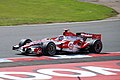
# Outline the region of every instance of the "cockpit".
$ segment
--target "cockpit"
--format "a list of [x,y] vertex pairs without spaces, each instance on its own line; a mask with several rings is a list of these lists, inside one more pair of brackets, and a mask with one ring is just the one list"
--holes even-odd
[[65,39],[65,36],[61,35],[58,37],[59,42],[60,41],[61,41]]
[[64,40],[73,41],[77,40],[77,37],[75,36],[67,36],[61,35],[56,39],[60,41]]

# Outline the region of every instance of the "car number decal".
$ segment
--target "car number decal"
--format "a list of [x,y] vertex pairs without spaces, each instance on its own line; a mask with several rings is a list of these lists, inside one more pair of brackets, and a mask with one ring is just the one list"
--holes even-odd
[[73,50],[74,44],[73,46],[73,42],[70,42],[68,45],[69,49],[72,50]]

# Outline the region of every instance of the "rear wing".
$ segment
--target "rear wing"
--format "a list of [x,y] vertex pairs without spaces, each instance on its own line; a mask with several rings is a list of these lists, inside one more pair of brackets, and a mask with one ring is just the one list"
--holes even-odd
[[76,37],[77,36],[85,38],[89,38],[101,40],[101,34],[94,34],[82,32],[78,33],[76,33]]

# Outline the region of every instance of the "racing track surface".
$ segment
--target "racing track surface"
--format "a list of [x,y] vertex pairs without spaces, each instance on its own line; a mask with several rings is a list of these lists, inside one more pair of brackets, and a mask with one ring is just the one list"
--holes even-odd
[[[120,27],[120,20],[116,20],[114,21],[101,21],[95,22],[89,23],[91,22],[77,23],[73,23],[53,24],[49,24],[33,25],[13,26],[0,27],[0,80],[29,80],[44,80],[42,79],[49,80],[65,80],[63,79],[70,80],[94,80],[99,79],[101,80],[101,76],[103,80],[119,80],[120,78],[119,76],[120,74],[120,31],[119,33]],[[101,33],[102,35],[102,39],[104,47],[103,48],[102,54],[80,54],[60,55],[56,55],[52,57],[44,56],[40,56],[38,57],[33,55],[25,56],[23,55],[19,55],[19,52],[13,51],[11,50],[12,46],[19,42],[21,38],[30,38],[34,40],[43,39],[41,38],[56,36],[62,34],[63,28],[69,28],[71,31],[76,32],[83,31],[93,33]],[[7,63],[6,59],[7,60],[9,61]],[[89,74],[87,76],[86,72],[87,73]],[[18,58],[13,58],[16,57]]]
[[[0,80],[26,80],[25,78],[29,79],[30,80],[39,80],[43,79],[48,80],[64,80],[62,79],[71,80],[94,80],[99,79],[101,80],[101,76],[103,80],[119,80],[120,78],[120,35],[120,31],[119,33],[120,27],[120,20],[115,20],[113,21],[101,21],[95,22],[89,23],[91,22],[77,23],[73,23],[53,24],[49,24],[33,25],[13,26],[0,27]],[[34,40],[43,39],[41,38],[56,36],[62,34],[63,28],[69,28],[71,31],[76,32],[83,31],[93,33],[101,33],[102,35],[102,39],[104,47],[103,48],[102,54],[80,54],[60,55],[56,55],[52,57],[44,56],[40,56],[38,57],[33,55],[29,56],[19,55],[19,52],[13,51],[11,50],[12,46],[20,41],[20,39],[25,38],[30,38]],[[51,71],[58,71],[58,74]],[[5,59],[9,60],[7,61],[9,62],[3,62],[6,61]],[[6,74],[11,74],[7,76]],[[18,76],[19,77],[14,77],[14,76]],[[88,75],[85,73],[89,73]],[[10,62],[8,61],[12,61],[13,62]],[[18,58],[13,58],[16,57]]]
[[83,32],[96,33],[101,33],[102,35],[102,39],[104,47],[103,48],[102,52],[119,52],[120,50],[120,20],[116,20],[112,21],[102,21],[91,22],[75,23],[70,23],[54,24],[49,24],[33,25],[26,25],[16,26],[12,26],[0,27],[0,58],[18,57],[24,56],[22,55],[18,55],[17,56],[18,52],[14,51],[11,50],[12,46],[19,42],[22,38],[29,38],[33,40],[43,39],[41,38],[56,36],[62,34],[63,29],[65,28],[69,28],[71,31],[76,32],[81,32],[85,31]]

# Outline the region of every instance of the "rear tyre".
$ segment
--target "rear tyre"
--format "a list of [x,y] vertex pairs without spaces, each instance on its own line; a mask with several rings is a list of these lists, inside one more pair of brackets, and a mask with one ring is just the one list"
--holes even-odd
[[101,40],[95,40],[97,39],[93,40],[90,42],[90,44],[89,48],[90,46],[89,51],[91,53],[100,53],[102,49],[103,46]]
[[56,54],[56,46],[54,42],[44,42],[43,47],[43,54],[46,55],[52,56]]

